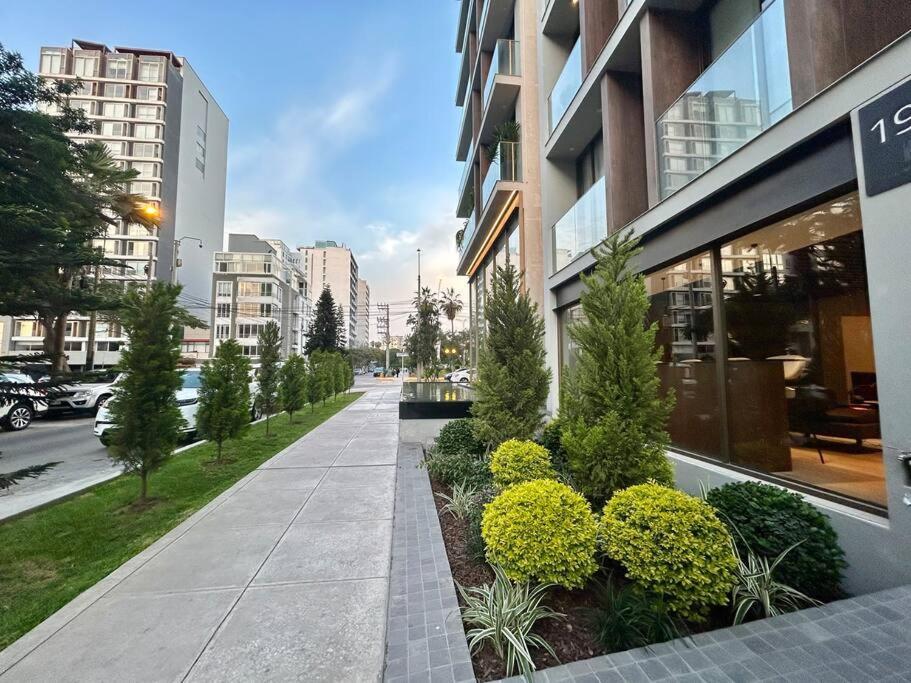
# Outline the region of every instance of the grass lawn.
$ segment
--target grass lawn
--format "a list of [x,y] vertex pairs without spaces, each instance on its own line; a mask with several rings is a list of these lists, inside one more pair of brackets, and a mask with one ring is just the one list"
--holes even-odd
[[215,445],[207,443],[174,457],[150,477],[149,496],[156,499],[156,504],[137,513],[130,505],[139,495],[139,479],[135,476],[123,476],[98,486],[83,494],[0,525],[0,650],[5,647],[177,525],[259,465],[358,398],[362,394],[353,392],[319,406],[311,413],[309,407],[295,415],[293,425],[285,414],[271,418],[271,436],[265,437],[265,423],[252,425],[244,439],[224,444],[223,456],[231,461],[221,465],[214,465]]

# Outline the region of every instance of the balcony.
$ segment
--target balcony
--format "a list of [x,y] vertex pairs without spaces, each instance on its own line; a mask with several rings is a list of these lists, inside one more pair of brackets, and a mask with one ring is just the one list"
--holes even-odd
[[564,67],[554,86],[548,98],[550,132],[552,132],[562,118],[580,87],[582,82],[581,39],[577,39]]
[[520,45],[519,41],[504,39],[499,39],[496,43],[483,91],[483,100],[486,112],[496,80],[498,76],[512,76],[517,77],[521,75],[520,53],[519,49]]
[[499,182],[521,182],[521,148],[519,142],[499,142],[497,160],[492,162],[484,179],[482,189],[482,202],[485,212]]
[[471,148],[472,138],[472,123],[473,119],[472,110],[472,98],[468,97],[463,107],[462,116],[457,140],[456,159],[463,162],[466,159]]
[[666,198],[778,122],[793,110],[784,6],[784,0],[779,0],[768,7],[745,32],[720,55],[667,111],[657,121],[659,184],[661,199]]
[[557,272],[604,240],[607,235],[606,190],[603,176],[578,199],[575,204],[552,228],[553,252],[553,272]]
[[469,213],[474,211],[474,191],[473,171],[475,164],[475,147],[471,145],[465,164],[462,177],[460,181],[458,195],[458,201],[456,211],[457,217],[465,218],[468,217]]
[[475,231],[476,225],[475,215],[473,211],[471,215],[468,219],[463,229],[461,242],[457,246],[460,255],[466,250],[472,239]]

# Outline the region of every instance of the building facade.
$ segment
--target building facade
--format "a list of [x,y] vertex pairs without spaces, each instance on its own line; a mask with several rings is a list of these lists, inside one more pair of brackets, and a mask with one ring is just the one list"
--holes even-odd
[[224,340],[234,337],[241,346],[244,354],[255,363],[259,356],[258,336],[265,324],[272,320],[278,323],[282,339],[282,359],[293,353],[303,353],[311,312],[309,288],[301,266],[300,256],[279,240],[261,239],[254,235],[231,233],[228,237],[228,250],[214,254],[214,272],[211,279],[211,299],[214,303],[211,330],[211,346],[213,353]]
[[[155,279],[179,281],[184,287],[182,302],[190,311],[206,318],[210,307],[211,267],[214,252],[222,248],[224,217],[228,122],[224,113],[186,59],[167,51],[114,47],[76,39],[69,47],[42,47],[38,72],[43,77],[56,80],[82,80],[81,90],[70,98],[72,106],[80,108],[95,126],[93,133],[74,135],[77,140],[96,140],[105,144],[118,163],[139,173],[129,189],[160,210],[161,226],[152,232],[141,226],[118,221],[98,243],[108,257],[123,264],[103,267],[101,278],[126,285]],[[95,324],[95,367],[112,366],[119,358],[119,349],[126,340],[116,324],[101,320]],[[66,347],[71,367],[80,368],[85,363],[89,332],[89,317],[74,312],[67,332]],[[35,320],[11,320],[10,352],[40,350],[43,333]],[[184,238],[179,267],[175,276],[175,246]],[[43,107],[44,112],[56,113],[52,106]]]
[[[911,156],[905,136],[911,129],[911,10],[909,3],[805,0],[537,0],[535,8],[540,132],[538,143],[543,274],[542,296],[548,357],[555,373],[548,410],[559,411],[559,380],[576,355],[567,327],[581,316],[582,277],[595,266],[591,250],[609,235],[624,229],[639,237],[642,251],[636,262],[651,301],[648,321],[656,326],[660,382],[677,397],[668,425],[677,484],[690,492],[736,480],[765,480],[799,493],[830,516],[848,556],[847,590],[861,592],[911,582],[911,398],[911,348],[903,340],[911,324],[911,289],[904,271],[911,245],[906,218],[911,186],[894,180]],[[870,137],[876,150],[899,145],[888,190],[872,189]],[[903,94],[886,114],[860,124],[864,106],[897,86]],[[477,21],[518,10],[519,0],[487,0]],[[471,21],[474,1],[463,0],[460,40]]]
[[359,278],[357,284],[357,294],[356,345],[362,347],[368,346],[370,341],[370,290],[369,285],[366,280]]
[[458,192],[457,214],[465,223],[455,236],[459,255],[458,274],[469,277],[469,313],[473,355],[484,330],[484,302],[495,268],[509,262],[523,274],[524,285],[538,305],[543,305],[544,273],[542,258],[539,167],[540,111],[538,90],[536,33],[539,17],[535,0],[511,0],[503,2],[462,1],[456,43],[461,60],[455,102],[463,110],[457,138],[456,158],[465,164]]
[[315,301],[324,287],[328,286],[337,306],[341,306],[347,322],[346,346],[351,347],[358,345],[357,321],[358,301],[358,265],[352,251],[344,245],[331,241],[316,241],[313,247],[298,246],[301,256],[304,275]]

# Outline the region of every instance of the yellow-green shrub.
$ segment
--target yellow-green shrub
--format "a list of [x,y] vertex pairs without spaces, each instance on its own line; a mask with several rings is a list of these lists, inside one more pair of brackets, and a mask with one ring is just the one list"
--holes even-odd
[[735,560],[728,531],[708,503],[684,493],[653,483],[630,487],[615,494],[605,506],[600,524],[602,546],[605,553],[624,567],[628,576],[647,590],[665,598],[670,609],[686,619],[703,620],[710,606],[726,604],[734,579]]
[[500,494],[485,507],[482,519],[482,535],[486,545],[488,561],[501,567],[511,579],[518,581],[534,580],[543,583],[555,583],[569,588],[580,587],[598,569],[594,558],[597,546],[597,525],[589,503],[569,487],[553,480],[536,480],[512,486]]
[[511,439],[502,443],[491,455],[490,467],[496,487],[503,490],[509,486],[539,479],[556,479],[556,473],[552,465],[549,452],[542,446],[533,442]]

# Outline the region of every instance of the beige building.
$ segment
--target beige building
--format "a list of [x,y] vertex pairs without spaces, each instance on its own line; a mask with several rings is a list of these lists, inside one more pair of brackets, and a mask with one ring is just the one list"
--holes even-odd
[[370,335],[370,287],[366,280],[359,278],[357,282],[356,332],[355,345],[363,347],[369,345]]
[[463,0],[455,47],[461,58],[455,103],[463,109],[455,158],[466,163],[458,192],[457,215],[466,222],[455,236],[459,255],[458,274],[469,277],[469,315],[474,360],[479,337],[483,335],[484,303],[495,267],[510,262],[524,274],[524,285],[540,306],[544,293],[539,164],[540,126],[536,34],[539,18],[535,0],[479,2]]
[[358,344],[357,325],[358,295],[358,265],[352,251],[344,245],[330,241],[317,241],[313,247],[298,247],[301,257],[301,266],[315,305],[324,286],[328,286],[337,306],[341,306],[348,323],[346,345],[352,347]]

